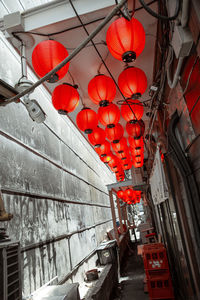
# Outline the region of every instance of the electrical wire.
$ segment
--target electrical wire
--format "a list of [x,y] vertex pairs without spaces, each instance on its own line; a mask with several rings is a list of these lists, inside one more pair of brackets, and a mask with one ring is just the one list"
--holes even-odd
[[165,20],[169,20],[167,21],[174,20],[177,18],[177,17],[179,13],[181,6],[181,2],[180,0],[176,0],[176,6],[175,11],[173,16],[169,17],[155,13],[152,9],[149,8],[148,4],[146,4],[144,0],[139,0],[144,9],[150,14],[154,17],[158,19]]

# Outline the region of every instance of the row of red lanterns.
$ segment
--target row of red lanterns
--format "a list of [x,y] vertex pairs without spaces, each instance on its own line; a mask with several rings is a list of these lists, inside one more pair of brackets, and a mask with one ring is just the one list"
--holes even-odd
[[134,190],[130,188],[125,189],[127,190],[119,190],[117,193],[117,197],[123,201],[124,202],[128,204],[133,204],[140,203],[141,195],[141,191],[137,190]]
[[[144,48],[145,44],[145,34],[144,29],[142,25],[137,19],[133,18],[130,21],[122,17],[114,21],[109,27],[107,31],[106,38],[106,43],[109,50],[112,56],[119,60],[122,60],[126,62],[130,62],[136,59],[142,52]],[[54,68],[68,56],[68,51],[63,45],[56,41],[52,40],[45,40],[47,41],[40,42],[34,49],[32,56],[32,64],[35,71],[39,77],[43,77]],[[69,63],[68,63],[55,73],[49,80],[49,82],[55,82],[59,80],[64,77],[67,72],[69,67]]]
[[[89,108],[84,107],[77,115],[76,121],[78,128],[88,134],[88,138],[91,144],[95,147],[99,147],[97,151],[101,159],[106,163],[113,160],[115,155],[118,161],[116,166],[110,163],[110,167],[116,175],[117,180],[124,180],[124,170],[130,169],[132,165],[139,167],[143,165],[143,156],[141,151],[135,153],[136,149],[129,143],[131,147],[131,151],[126,149],[126,147],[123,136],[124,130],[119,122],[120,116],[120,111],[117,105],[112,103],[116,94],[116,89],[115,84],[111,78],[105,75],[101,74],[96,76],[89,82],[88,89],[88,94],[93,102],[100,105],[97,113]],[[121,108],[121,115],[127,121],[126,130],[131,137],[136,141],[140,140],[145,130],[142,118],[144,109],[142,103],[137,98],[141,96],[145,91],[147,86],[147,81],[145,73],[141,69],[134,67],[128,67],[119,75],[118,82],[119,87],[126,98],[131,99],[128,106],[125,100]],[[107,32],[106,40],[108,48],[112,55],[117,59],[129,62],[136,58],[143,51],[145,40],[145,35],[144,30],[139,21],[133,18],[130,22],[122,17],[112,23]],[[69,55],[64,46],[57,42],[52,40],[40,42],[35,48],[32,57],[33,66],[37,74],[42,77]],[[58,86],[54,89],[52,96],[52,103],[59,113],[66,114],[75,110],[79,102],[79,96],[76,87],[66,83]],[[48,80],[54,83],[64,77],[67,72],[69,67],[69,62]],[[98,127],[98,120],[106,127],[105,131]],[[112,147],[116,155],[110,151],[110,143],[104,139],[106,138],[111,141]]]

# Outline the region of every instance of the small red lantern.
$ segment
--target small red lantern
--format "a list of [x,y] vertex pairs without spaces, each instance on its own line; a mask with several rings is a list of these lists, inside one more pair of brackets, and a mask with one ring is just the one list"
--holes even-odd
[[124,137],[117,143],[111,143],[113,150],[117,153],[121,153],[127,149],[128,148],[127,143],[126,137],[125,139]]
[[108,128],[107,126],[105,130],[106,138],[114,143],[118,143],[123,136],[124,132],[124,130],[121,124],[119,123],[118,123],[114,126],[116,127]]
[[67,83],[63,83],[63,84],[57,86],[54,90],[52,94],[52,102],[55,109],[59,111],[57,112],[60,114],[66,115],[66,114],[75,110],[79,103],[79,95],[75,87]]
[[144,112],[144,108],[142,104],[139,100],[135,99],[136,100],[131,100],[131,103],[128,99],[129,104],[128,105],[126,101],[124,101],[121,107],[121,114],[124,119],[128,122],[134,120],[140,120],[142,117]]
[[123,161],[124,160],[130,160],[131,158],[129,154],[129,152],[125,151],[127,152],[117,153],[116,152],[117,157],[121,160]]
[[121,199],[123,199],[124,195],[124,194],[123,190],[118,190],[117,193],[117,197]]
[[100,147],[101,144],[105,142],[105,132],[102,128],[96,127],[97,128],[93,129],[93,132],[89,134],[88,135],[89,142],[95,147]]
[[84,107],[77,115],[76,120],[77,125],[80,130],[83,131],[87,134],[92,133],[93,130],[96,126],[97,128],[98,120],[97,115],[95,111],[94,111],[89,108]]
[[105,156],[102,157],[100,156],[101,161],[105,163],[106,164],[108,164],[111,159],[112,159],[113,155],[113,153],[111,152],[109,153]]
[[91,99],[95,104],[99,104],[100,106],[104,106],[108,105],[108,103],[113,101],[115,97],[116,93],[116,89],[114,81],[109,77],[101,74],[96,76],[89,82],[88,88],[88,92],[89,96]]
[[126,197],[130,197],[130,199],[133,195],[133,190],[129,188],[125,190],[125,193]]
[[131,148],[131,154],[136,157],[142,155],[144,153],[144,149],[142,148],[138,149],[134,148]]
[[127,133],[135,139],[140,139],[143,135],[145,130],[145,126],[143,120],[138,120],[140,121],[127,122],[126,127],[126,129]]
[[126,98],[131,98],[136,99],[140,97],[145,91],[147,87],[147,79],[145,74],[141,69],[134,67],[128,67],[119,75],[118,80],[118,84],[121,91]]
[[108,164],[111,168],[118,167],[116,166],[120,165],[120,161],[118,157],[114,155],[113,155],[111,159],[108,163]]
[[144,145],[143,137],[142,137],[139,139],[134,139],[133,137],[129,136],[128,138],[129,144],[131,147],[137,150],[139,149],[143,149]]
[[[32,55],[32,64],[35,71],[39,77],[43,77],[44,76],[53,69],[60,63],[68,56],[68,52],[64,46],[60,43],[54,40],[47,40],[40,42],[34,49]],[[48,81],[48,82],[53,83],[59,80],[64,77],[67,72],[69,67],[69,63],[68,63],[64,66],[54,74],[51,77]]]
[[110,52],[112,56],[119,60],[123,60],[125,62],[130,62],[136,59],[140,55],[144,48],[145,44],[145,32],[143,27],[141,23],[137,19],[133,18],[130,21],[122,17],[114,21],[109,27],[107,31],[106,40],[107,45]]
[[98,110],[98,116],[99,120],[103,125],[108,127],[109,128],[115,127],[115,125],[119,122],[120,118],[120,110],[117,105],[116,105],[112,103],[107,106],[103,107],[100,107]]
[[124,170],[128,170],[131,169],[132,165],[132,161],[130,160],[126,162],[122,165],[122,167]]
[[95,150],[98,154],[99,156],[103,157],[107,156],[110,152],[110,144],[109,142],[105,140],[106,141],[102,144],[101,145],[99,148],[95,148]]

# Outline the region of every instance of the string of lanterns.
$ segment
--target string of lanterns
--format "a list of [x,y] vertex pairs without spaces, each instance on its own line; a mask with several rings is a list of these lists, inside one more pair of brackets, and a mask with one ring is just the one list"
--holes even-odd
[[[115,174],[118,181],[123,181],[125,177],[124,171],[133,167],[138,168],[143,166],[144,154],[144,145],[143,136],[145,129],[145,125],[142,119],[144,108],[142,102],[138,100],[145,91],[147,87],[147,79],[144,71],[136,67],[126,67],[121,73],[118,78],[118,85],[120,90],[126,99],[121,106],[121,112],[117,105],[113,103],[116,95],[116,87],[114,81],[109,76],[102,74],[97,75],[88,83],[88,94],[92,102],[99,106],[97,113],[88,107],[83,107],[76,117],[76,122],[79,129],[88,135],[88,139],[103,162],[108,165]],[[145,44],[145,34],[143,26],[137,19],[133,18],[129,21],[122,17],[113,22],[107,30],[106,39],[107,46],[112,56],[119,60],[128,63],[136,59],[143,51]],[[68,52],[64,46],[58,42],[53,40],[47,40],[39,43],[32,52],[32,64],[35,71],[41,78],[68,56]],[[79,103],[79,94],[77,90],[77,86],[68,83],[64,83],[57,86],[52,93],[52,103],[55,109],[61,114],[65,115],[75,110]],[[136,201],[138,192],[128,189],[123,193],[123,197],[118,197],[130,204]],[[51,83],[55,82],[63,78],[68,71],[69,63],[68,63],[52,76],[49,81]],[[119,122],[121,115],[126,122],[126,130],[129,136],[128,139],[129,145],[128,147],[127,140],[124,136],[124,129]],[[105,130],[97,126],[99,122],[105,127]],[[123,190],[118,192],[122,194]]]
[[117,193],[117,197],[123,201],[124,202],[130,205],[131,204],[135,204],[140,203],[141,195],[142,192],[138,190],[134,190],[130,188],[125,189],[127,190],[118,190]]

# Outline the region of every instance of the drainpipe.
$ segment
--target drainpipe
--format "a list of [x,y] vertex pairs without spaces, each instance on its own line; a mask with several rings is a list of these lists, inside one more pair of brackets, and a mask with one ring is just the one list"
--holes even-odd
[[2,196],[1,191],[0,194],[0,222],[6,221],[10,221],[13,217],[13,215],[9,213],[6,212],[5,209]]
[[[168,84],[171,89],[175,88],[178,82],[184,58],[185,57],[179,57],[179,58],[176,70],[173,78],[173,81],[171,77],[170,66],[168,67],[167,72],[167,76]],[[182,8],[181,23],[182,28],[185,28],[187,25],[188,20],[188,16],[189,0],[183,0]]]

